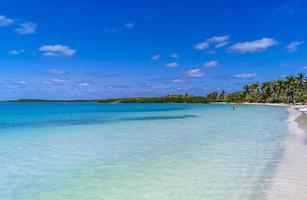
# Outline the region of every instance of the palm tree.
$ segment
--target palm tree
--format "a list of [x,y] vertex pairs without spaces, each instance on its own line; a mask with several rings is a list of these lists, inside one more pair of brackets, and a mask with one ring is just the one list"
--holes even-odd
[[245,100],[245,101],[250,102],[252,102],[251,96],[252,90],[252,86],[250,85],[245,85],[243,88],[243,96]]
[[297,79],[299,83],[299,87],[303,89],[305,85],[306,82],[305,81],[306,79],[304,74],[303,73],[299,73],[296,77],[296,79]]
[[223,90],[219,93],[219,97],[218,98],[220,102],[224,101],[225,95],[225,91]]
[[273,98],[274,101],[282,100],[284,95],[283,92],[285,91],[283,90],[284,82],[281,80],[274,80],[271,84],[271,86]]
[[296,102],[296,97],[301,96],[303,92],[302,88],[300,87],[300,83],[298,79],[296,77],[292,76],[288,76],[285,81],[284,88],[285,86],[285,93],[288,98],[289,102],[289,103],[293,103],[294,106]]
[[218,95],[218,93],[214,91],[214,92],[209,93],[207,96],[207,97],[209,100],[209,101],[213,102],[217,101]]
[[262,97],[265,103],[266,102],[267,102],[269,98],[270,98],[272,93],[271,90],[271,83],[269,82],[265,82],[261,85]]
[[300,100],[304,102],[306,105],[307,101],[307,96],[305,95],[307,92],[307,77],[305,77],[304,73],[301,73],[297,75],[296,78],[297,79],[299,83],[299,87],[301,88],[302,92],[301,97],[300,95]]
[[251,92],[251,86],[250,85],[246,85],[243,87],[243,91],[244,95],[249,95]]
[[258,102],[259,102],[260,88],[260,86],[259,82],[256,82],[250,85],[252,86],[250,86],[252,93],[252,97],[253,101]]

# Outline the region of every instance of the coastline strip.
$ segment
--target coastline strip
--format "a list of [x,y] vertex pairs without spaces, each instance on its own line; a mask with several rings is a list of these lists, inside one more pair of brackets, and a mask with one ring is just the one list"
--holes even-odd
[[283,157],[278,166],[274,176],[273,176],[271,184],[266,193],[266,199],[271,200],[298,200],[307,199],[307,142],[306,130],[302,129],[297,122],[298,117],[305,118],[299,123],[307,123],[307,115],[296,110],[292,108],[288,108],[289,116],[287,120],[288,126],[288,130],[289,134],[287,138],[286,138],[284,154]]

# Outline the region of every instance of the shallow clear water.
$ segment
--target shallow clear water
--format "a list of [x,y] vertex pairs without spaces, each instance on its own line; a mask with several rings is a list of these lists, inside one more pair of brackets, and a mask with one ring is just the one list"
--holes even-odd
[[232,112],[231,105],[152,104],[107,104],[85,103],[0,103],[0,198],[4,200],[52,200],[56,199],[124,200],[169,200],[264,199],[264,194],[282,154],[286,132],[286,119],[288,114],[286,108],[265,106],[240,106],[237,112]]

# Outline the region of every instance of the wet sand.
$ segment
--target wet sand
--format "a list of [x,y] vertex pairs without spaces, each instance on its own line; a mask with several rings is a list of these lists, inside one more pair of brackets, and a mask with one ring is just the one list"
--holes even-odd
[[288,124],[289,134],[286,139],[284,155],[280,163],[272,180],[271,186],[269,187],[267,192],[266,199],[275,200],[300,200],[307,199],[307,114],[298,111],[291,108],[289,108],[289,113]]

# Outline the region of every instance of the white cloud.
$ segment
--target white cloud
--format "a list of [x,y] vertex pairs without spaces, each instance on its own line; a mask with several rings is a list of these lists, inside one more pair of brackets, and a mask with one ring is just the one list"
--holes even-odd
[[27,23],[23,23],[19,25],[20,26],[16,28],[15,31],[19,34],[24,35],[29,34],[33,34],[37,31],[36,30],[37,25],[35,23],[29,22]]
[[66,79],[53,79],[51,80],[42,82],[44,83],[42,84],[57,85],[64,85],[68,83],[69,81]]
[[185,73],[186,76],[190,77],[194,77],[198,78],[199,77],[203,77],[205,74],[198,69],[194,69],[190,70],[186,72]]
[[174,68],[178,67],[178,64],[175,62],[170,63],[166,64],[166,67],[170,68]]
[[234,78],[245,79],[249,78],[253,78],[257,76],[257,74],[255,73],[244,73],[242,74],[238,74],[234,75]]
[[215,44],[215,48],[219,48],[224,46],[228,44],[229,36],[230,35],[225,35],[223,36],[214,36],[210,38],[209,38],[205,41],[209,41],[207,42]]
[[211,68],[216,67],[219,65],[219,62],[215,60],[211,60],[213,61],[210,61],[204,64],[203,66],[207,68]]
[[178,59],[180,57],[179,54],[175,53],[173,53],[169,56],[174,59]]
[[207,39],[208,42],[213,43],[219,43],[224,42],[229,40],[229,35],[226,35],[222,36],[214,36],[210,38]]
[[130,22],[127,23],[123,25],[128,29],[130,29],[134,28],[134,24]]
[[287,51],[290,52],[294,52],[298,50],[299,46],[303,44],[305,42],[303,41],[296,41],[289,43],[286,47]]
[[230,52],[238,53],[243,54],[248,53],[252,53],[261,52],[265,50],[270,47],[278,44],[278,41],[275,40],[271,38],[263,38],[259,40],[258,40],[242,42],[237,43],[231,46],[229,49]]
[[4,27],[10,25],[14,23],[14,20],[9,18],[4,17],[6,16],[0,15],[0,27]]
[[85,87],[89,86],[89,82],[82,82],[77,85],[81,87]]
[[307,66],[303,66],[302,68],[303,70],[307,70]]
[[20,81],[18,82],[17,83],[17,84],[22,85],[24,86],[28,84],[26,81]]
[[54,45],[45,45],[39,48],[39,51],[43,52],[43,55],[46,56],[73,56],[75,54],[76,50],[69,47],[70,46],[59,45],[61,44],[58,44]]
[[195,45],[194,46],[195,49],[202,50],[207,49],[211,46],[209,45],[212,44],[216,47],[214,48],[219,48],[224,46],[228,44],[229,36],[230,35],[225,35],[221,36],[215,36],[208,38],[203,42],[199,43]]
[[182,79],[175,79],[171,81],[174,83],[185,83],[186,81]]
[[24,50],[22,49],[18,49],[20,50],[11,50],[7,52],[11,55],[18,55],[24,52]]
[[199,43],[195,45],[194,44],[194,49],[200,50],[204,50],[209,48],[210,44],[209,46],[209,42],[205,42],[207,41],[200,43]]
[[60,75],[66,73],[62,70],[54,69],[50,69],[49,71],[48,69],[48,74],[55,75]]
[[217,44],[216,43],[215,48],[220,48],[225,46],[229,43],[227,42],[222,42]]
[[155,56],[154,54],[151,58],[151,60],[152,60],[156,61],[160,59],[161,55],[157,54]]

